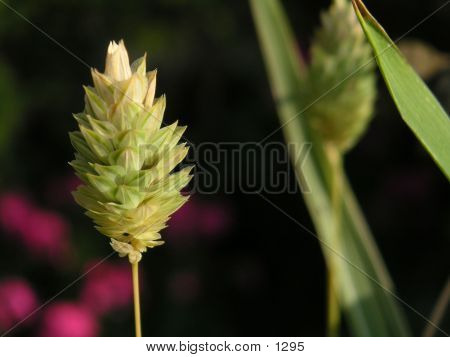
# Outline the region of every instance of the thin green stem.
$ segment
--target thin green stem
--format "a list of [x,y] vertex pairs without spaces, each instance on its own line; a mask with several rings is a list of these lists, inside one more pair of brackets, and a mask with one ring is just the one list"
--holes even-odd
[[134,304],[135,326],[135,331],[136,337],[142,337],[141,327],[140,308],[139,285],[139,276],[138,263],[133,263],[131,264],[132,268],[132,278],[133,284]]

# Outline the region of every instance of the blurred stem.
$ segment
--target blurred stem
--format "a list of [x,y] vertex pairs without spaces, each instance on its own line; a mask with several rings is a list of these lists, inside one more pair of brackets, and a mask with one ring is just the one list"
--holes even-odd
[[[339,252],[341,251],[340,246],[342,230],[341,231],[342,217],[342,197],[343,191],[342,187],[343,179],[342,156],[338,149],[333,144],[328,144],[326,147],[326,152],[328,156],[331,167],[331,190],[332,226],[333,244],[333,248]],[[331,264],[328,268],[327,273],[328,274],[327,281],[327,301],[328,305],[327,324],[327,333],[329,337],[335,336],[339,336],[340,330],[341,317],[338,297],[337,278],[337,266],[332,262],[336,260],[335,256],[331,258]]]
[[432,337],[436,331],[436,326],[439,326],[445,314],[450,298],[450,280],[448,277],[445,285],[432,312],[430,319],[431,323],[428,322],[422,336],[426,337]]
[[327,333],[328,337],[334,337],[339,336],[340,322],[340,316],[339,303],[337,293],[335,286],[336,282],[331,269],[328,269],[327,272],[327,325]]
[[140,308],[139,285],[139,276],[138,263],[133,263],[131,264],[132,268],[132,279],[133,283],[134,305],[135,325],[135,329],[136,337],[142,337],[141,327]]

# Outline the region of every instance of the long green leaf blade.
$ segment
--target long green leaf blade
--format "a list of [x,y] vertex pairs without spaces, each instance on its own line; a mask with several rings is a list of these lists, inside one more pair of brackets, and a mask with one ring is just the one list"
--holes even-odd
[[368,11],[361,0],[352,0],[356,13],[364,31],[375,52],[377,62],[385,82],[396,105],[403,119],[430,154],[446,176],[450,179],[450,121],[448,115],[426,85],[407,62],[384,30]]

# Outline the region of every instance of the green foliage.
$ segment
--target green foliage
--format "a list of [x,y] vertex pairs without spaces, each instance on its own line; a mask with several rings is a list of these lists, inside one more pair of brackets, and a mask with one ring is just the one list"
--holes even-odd
[[[288,145],[295,148],[291,153],[300,183],[307,182],[310,192],[303,195],[314,223],[329,269],[335,277],[339,303],[346,316],[351,332],[358,336],[394,336],[409,335],[408,327],[403,317],[402,311],[391,293],[394,288],[375,243],[344,174],[340,177],[342,193],[340,235],[336,235],[334,224],[335,209],[333,206],[331,177],[333,176],[333,165],[327,152],[326,141],[311,128],[307,113],[303,113],[302,109],[307,105],[302,95],[307,90],[305,78],[306,67],[299,58],[294,37],[282,8],[277,0],[251,0],[250,2],[270,81],[285,139]],[[312,143],[311,153],[301,165],[296,164],[296,158],[304,143]]]
[[362,1],[353,1],[358,18],[367,37],[375,52],[376,59],[386,84],[397,107],[403,119],[430,154],[446,176],[450,179],[450,121],[448,115],[426,85],[406,61],[394,43],[383,29],[367,10]]

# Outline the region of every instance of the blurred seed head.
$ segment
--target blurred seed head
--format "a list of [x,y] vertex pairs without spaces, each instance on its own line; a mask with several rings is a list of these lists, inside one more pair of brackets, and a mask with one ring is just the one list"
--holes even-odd
[[356,144],[366,129],[373,114],[376,92],[375,61],[372,57],[372,53],[350,2],[346,0],[334,0],[330,8],[321,15],[321,27],[315,34],[311,48],[311,62],[309,67],[303,96],[307,105],[314,103],[305,113],[310,121],[311,125],[326,142],[332,144],[342,152],[349,150]]

